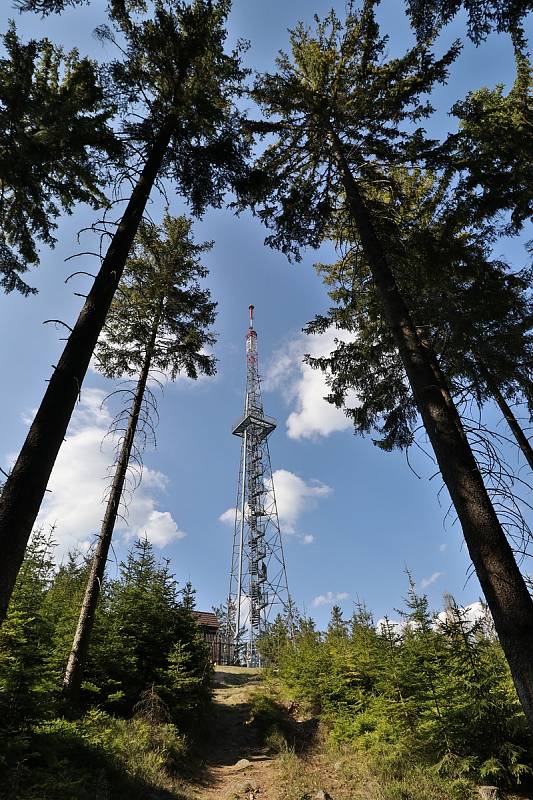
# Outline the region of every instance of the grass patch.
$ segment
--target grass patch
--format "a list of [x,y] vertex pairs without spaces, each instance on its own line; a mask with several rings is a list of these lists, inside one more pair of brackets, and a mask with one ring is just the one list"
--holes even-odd
[[[446,779],[438,775],[434,769],[413,763],[406,756],[402,764],[390,758],[390,753],[384,752],[381,760],[377,755],[357,750],[349,746],[334,746],[325,734],[314,750],[302,757],[289,749],[279,755],[279,800],[312,800],[319,789],[325,790],[336,800],[479,800],[477,785],[465,779]],[[508,800],[520,800],[520,796],[501,793]]]
[[298,757],[292,750],[280,755],[280,783],[281,791],[280,800],[311,800],[320,788],[328,791],[335,800],[472,800],[478,796],[471,784],[464,782],[446,782],[418,767],[408,768],[402,777],[387,774],[368,761],[365,755],[353,751],[349,753],[315,752],[304,758]]
[[4,752],[0,767],[2,800],[135,800],[148,797],[188,800],[179,774],[188,751],[185,739],[171,724],[153,724],[139,717],[129,720],[117,719],[100,710],[92,710],[83,719],[74,722],[63,719],[55,719],[35,727],[25,735],[15,737]]

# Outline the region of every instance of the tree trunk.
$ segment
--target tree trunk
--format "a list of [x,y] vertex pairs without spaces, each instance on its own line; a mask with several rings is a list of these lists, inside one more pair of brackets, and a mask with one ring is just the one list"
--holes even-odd
[[165,155],[175,124],[174,116],[169,116],[155,137],[144,167],[92,287],[53,374],[14,467],[4,486],[0,501],[0,624],[4,619],[29,537],[43,499],[51,472],[64,437],[99,335],[101,331],[151,191]]
[[469,553],[495,623],[495,627],[508,662],[521,704],[533,733],[533,602],[491,502],[459,417],[437,362],[420,340],[375,229],[368,210],[351,171],[341,141],[332,130],[332,142],[346,196],[347,208],[358,231],[371,272],[382,303],[383,312],[393,334],[427,433],[433,447],[439,467],[460,521]]
[[502,394],[498,385],[492,374],[485,364],[478,360],[477,364],[488,388],[500,409],[519,446],[531,469],[533,470],[533,449],[529,441],[510,407]]
[[158,329],[162,307],[161,302],[154,322],[143,365],[136,388],[127,426],[117,462],[110,493],[95,552],[93,558],[76,630],[63,681],[63,690],[70,703],[75,703],[78,697],[84,668],[94,622],[95,614],[112,538],[139,419]]

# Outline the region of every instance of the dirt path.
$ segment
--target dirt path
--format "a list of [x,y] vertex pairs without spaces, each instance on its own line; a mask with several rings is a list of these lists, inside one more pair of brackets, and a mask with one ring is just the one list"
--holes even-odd
[[277,768],[276,759],[269,757],[253,726],[249,724],[250,716],[250,700],[259,687],[259,671],[240,667],[218,667],[215,674],[215,685],[213,722],[204,752],[208,753],[204,779],[195,796],[200,800],[277,800],[278,795],[275,789]]

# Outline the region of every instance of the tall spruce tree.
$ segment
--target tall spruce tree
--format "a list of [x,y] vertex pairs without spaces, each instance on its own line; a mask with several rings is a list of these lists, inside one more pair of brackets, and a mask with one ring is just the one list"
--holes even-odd
[[257,648],[262,660],[262,663],[267,666],[277,666],[281,660],[284,649],[290,645],[290,636],[287,621],[283,618],[281,614],[277,614],[273,622],[269,624],[267,630],[257,639]]
[[[491,221],[480,222],[464,215],[465,205],[462,195],[459,206],[431,172],[395,170],[388,176],[389,185],[374,194],[373,201],[381,237],[391,261],[402,264],[396,278],[403,293],[410,298],[410,314],[422,338],[430,343],[455,397],[473,399],[481,407],[487,399],[493,399],[498,405],[526,459],[533,470],[533,449],[508,401],[526,401],[531,413],[533,406],[532,386],[533,342],[531,331],[532,309],[529,294],[531,271],[513,272],[506,263],[491,256],[491,249],[497,242],[497,231]],[[317,317],[307,328],[309,333],[320,333],[332,326],[354,333],[354,341],[340,342],[328,356],[308,360],[313,365],[326,371],[331,388],[330,401],[343,408],[349,391],[354,389],[360,403],[346,410],[360,434],[376,428],[381,436],[377,443],[385,450],[411,444],[416,420],[416,403],[406,383],[403,365],[389,328],[382,322],[378,300],[360,242],[353,231],[340,230],[335,233],[344,253],[336,264],[317,266],[335,303],[328,313]]]
[[191,722],[210,695],[211,670],[208,651],[192,615],[181,606],[177,584],[166,560],[160,561],[155,557],[151,543],[145,539],[135,542],[121,566],[119,577],[107,585],[105,607],[98,653],[89,658],[87,679],[102,689],[98,700],[109,708],[129,716],[135,711],[145,718],[158,705],[178,723]]
[[215,340],[209,330],[214,321],[215,305],[210,299],[210,293],[201,287],[199,282],[208,273],[199,260],[202,254],[211,248],[211,243],[196,244],[193,238],[191,221],[184,217],[173,218],[166,215],[160,232],[154,224],[142,224],[103,329],[103,336],[96,348],[96,361],[99,370],[109,378],[136,375],[137,380],[128,412],[125,431],[121,440],[103,521],[92,562],[76,631],[64,678],[64,691],[70,699],[75,699],[80,687],[101,585],[134,445],[142,424],[142,416],[151,416],[145,400],[147,383],[151,373],[164,373],[172,379],[182,372],[195,379],[200,374],[214,374],[214,359],[203,350]]
[[131,177],[133,190],[87,298],[49,382],[48,387],[0,498],[0,622],[5,614],[32,526],[38,513],[57,454],[63,440],[87,370],[151,192],[155,184],[167,177],[189,201],[195,214],[199,214],[209,205],[221,205],[227,187],[241,177],[248,145],[240,130],[240,118],[232,103],[243,77],[238,53],[226,54],[224,47],[230,0],[191,0],[156,0],[152,3],[136,2],[115,2],[110,9],[111,26],[99,31],[106,38],[120,37],[123,59],[114,63],[111,69],[115,89],[124,109],[123,133],[132,151]]
[[0,285],[7,293],[15,289],[25,295],[36,292],[24,279],[30,265],[38,263],[37,241],[54,246],[55,219],[63,212],[71,213],[77,203],[84,202],[95,208],[107,205],[101,190],[109,174],[108,156],[118,157],[121,147],[109,124],[115,110],[112,99],[105,95],[96,64],[73,50],[66,54],[47,39],[33,40],[23,44],[12,21],[2,38],[5,54],[0,60],[0,251]]
[[[386,240],[390,259],[402,264],[395,277],[410,298],[410,311],[420,333],[429,340],[452,388],[462,397],[474,397],[480,405],[489,397],[497,403],[529,465],[533,468],[533,450],[512,408],[512,403],[525,401],[532,412],[530,271],[515,272],[502,259],[493,257],[500,235],[518,234],[531,214],[533,174],[527,154],[531,146],[528,120],[530,68],[526,57],[516,49],[517,76],[511,89],[506,95],[503,86],[471,93],[452,109],[459,122],[459,132],[451,134],[430,162],[445,173],[390,168],[370,192],[381,239]],[[340,344],[329,358],[309,360],[333,373],[331,400],[341,407],[344,399],[343,389],[355,388],[363,402],[349,412],[358,431],[365,432],[378,427],[381,437],[377,444],[387,449],[409,445],[417,415],[413,397],[405,385],[403,369],[387,325],[383,325],[357,234],[341,223],[334,234],[344,253],[336,265],[319,267],[336,306],[308,326],[309,333],[324,330],[330,323],[358,334],[355,342]]]
[[383,55],[387,41],[380,36],[375,17],[376,0],[365,0],[358,12],[351,4],[344,25],[333,12],[312,31],[300,25],[291,34],[292,58],[283,54],[278,58],[278,73],[259,77],[253,95],[269,120],[255,125],[255,131],[278,134],[259,160],[254,182],[246,187],[251,198],[264,197],[259,214],[275,230],[267,241],[298,258],[301,246],[317,246],[328,234],[337,212],[357,230],[379,302],[381,319],[391,330],[440,470],[460,520],[468,550],[491,612],[523,707],[533,731],[533,603],[484,484],[447,385],[431,347],[420,336],[410,315],[409,298],[403,295],[396,278],[397,266],[392,264],[378,230],[370,189],[384,178],[384,168],[421,161],[429,146],[422,131],[411,126],[432,110],[425,98],[435,83],[445,81],[448,68],[457,54],[456,45],[441,59],[434,59],[428,44],[419,44],[402,57],[385,62]]
[[330,619],[327,630],[327,637],[332,639],[339,638],[346,638],[348,634],[348,627],[349,623],[343,618],[342,610],[339,605],[334,605],[331,610]]
[[196,590],[189,579],[180,593],[181,597],[181,604],[184,610],[191,612],[195,610],[196,606]]
[[168,561],[159,562],[154,553],[152,544],[145,538],[135,542],[124,561],[120,565],[120,577],[110,584],[108,591],[106,622],[106,633],[109,642],[105,648],[107,664],[97,666],[106,666],[107,677],[118,687],[117,708],[126,713],[130,713],[143,692],[157,681],[158,671],[165,668],[168,662],[168,656],[176,640],[177,615],[179,602],[176,580],[169,570]]

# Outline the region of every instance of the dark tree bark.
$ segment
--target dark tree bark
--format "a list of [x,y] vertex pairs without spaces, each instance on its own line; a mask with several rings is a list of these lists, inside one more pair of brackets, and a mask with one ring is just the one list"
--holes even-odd
[[533,449],[521,426],[513,413],[513,412],[499,388],[498,384],[491,372],[480,360],[477,360],[478,366],[488,388],[503,415],[532,471],[533,469]]
[[384,315],[391,329],[427,433],[433,447],[439,467],[460,521],[469,553],[493,618],[496,630],[508,662],[521,704],[533,733],[533,602],[492,504],[454,404],[436,360],[420,340],[375,229],[369,212],[350,169],[342,143],[335,132],[331,130],[332,142],[346,198],[346,205],[359,234],[370,269],[381,300]]
[[155,319],[141,372],[137,384],[126,430],[117,462],[105,513],[91,567],[76,630],[63,681],[63,691],[69,703],[74,704],[78,697],[94,622],[95,614],[108,555],[119,508],[141,410],[157,334],[162,306],[162,301]]
[[51,472],[64,437],[98,338],[119,282],[150,193],[162,164],[175,124],[174,116],[169,116],[155,137],[143,169],[96,278],[58,363],[13,469],[4,486],[0,502],[0,624],[4,619],[29,537],[42,502]]

